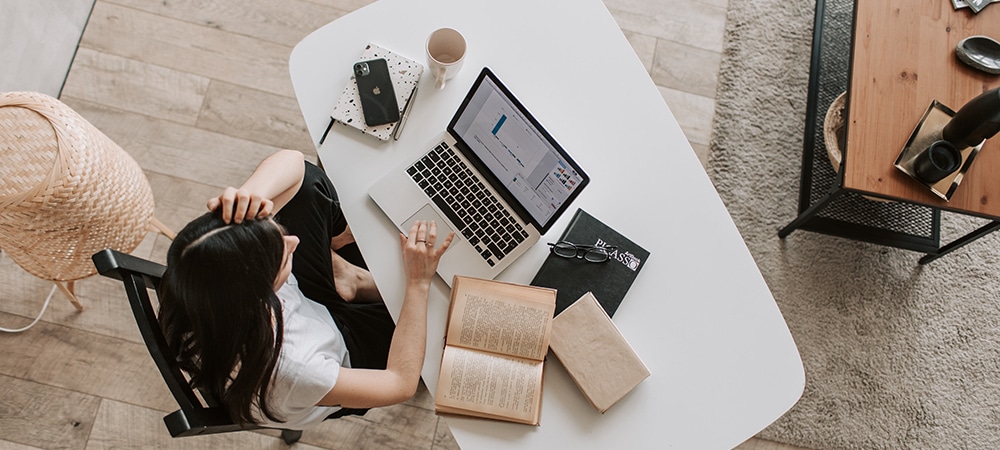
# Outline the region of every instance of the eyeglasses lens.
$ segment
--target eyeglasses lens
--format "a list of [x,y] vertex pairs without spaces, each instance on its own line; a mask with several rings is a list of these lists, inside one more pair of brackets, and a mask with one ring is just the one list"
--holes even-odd
[[593,262],[604,262],[608,260],[609,256],[607,252],[604,248],[590,248],[585,252],[584,257],[586,261]]
[[568,258],[572,258],[576,257],[577,253],[577,249],[574,245],[566,243],[560,242],[553,245],[552,250],[555,254],[559,256]]

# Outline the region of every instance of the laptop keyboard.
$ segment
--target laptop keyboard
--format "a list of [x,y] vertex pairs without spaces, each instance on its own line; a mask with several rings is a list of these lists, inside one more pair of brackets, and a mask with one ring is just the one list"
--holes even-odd
[[407,173],[427,194],[469,242],[473,245],[488,264],[493,266],[528,237],[527,233],[486,187],[446,143],[442,142],[421,159],[406,169]]

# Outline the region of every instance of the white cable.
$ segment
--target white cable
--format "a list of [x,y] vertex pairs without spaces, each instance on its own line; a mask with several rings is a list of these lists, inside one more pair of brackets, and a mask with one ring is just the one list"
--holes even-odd
[[[16,333],[26,331],[32,327],[40,320],[47,308],[53,295],[58,287],[58,285],[54,285],[52,289],[48,295],[45,301],[41,310],[36,318],[28,325],[24,327],[17,329],[8,329],[0,326],[0,332]],[[0,249],[0,258],[3,258],[4,252]]]
[[33,326],[39,321],[46,310],[48,305],[58,286],[54,285],[52,289],[48,295],[45,301],[41,310],[36,318],[28,325],[24,327],[17,329],[9,329],[0,327],[0,331],[5,332],[12,333],[16,333],[25,331],[29,329]]

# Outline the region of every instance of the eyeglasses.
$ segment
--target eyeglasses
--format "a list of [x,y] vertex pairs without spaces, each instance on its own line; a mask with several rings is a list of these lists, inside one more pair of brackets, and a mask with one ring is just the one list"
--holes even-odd
[[549,243],[552,253],[558,256],[566,258],[581,258],[589,262],[598,263],[602,263],[608,261],[610,257],[609,252],[618,248],[615,246],[606,246],[604,247],[580,245],[565,241],[553,243]]

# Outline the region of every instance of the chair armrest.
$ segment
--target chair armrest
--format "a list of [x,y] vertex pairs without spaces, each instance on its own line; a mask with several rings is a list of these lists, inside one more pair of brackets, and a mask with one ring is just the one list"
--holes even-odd
[[140,258],[110,249],[106,249],[92,255],[92,260],[99,273],[104,276],[122,281],[122,271],[126,271],[133,272],[157,279],[161,278],[166,268],[165,266]]

